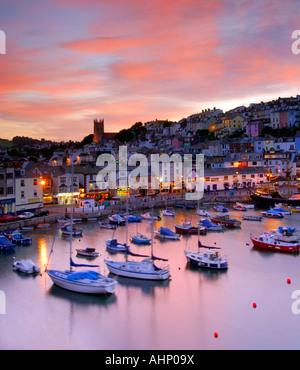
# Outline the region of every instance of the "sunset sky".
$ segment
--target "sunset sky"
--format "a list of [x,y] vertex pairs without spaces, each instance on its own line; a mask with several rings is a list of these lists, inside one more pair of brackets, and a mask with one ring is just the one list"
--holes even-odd
[[26,136],[56,140],[81,140],[93,131],[93,118],[104,118],[106,131],[112,132],[129,127],[138,121],[145,122],[156,119],[178,120],[207,108],[217,107],[225,111],[236,106],[300,94],[300,56],[292,53],[292,31],[300,29],[300,9],[298,0],[223,0],[147,0],[0,0],[0,29],[6,33],[6,55],[0,55],[0,138],[10,139],[16,136]]

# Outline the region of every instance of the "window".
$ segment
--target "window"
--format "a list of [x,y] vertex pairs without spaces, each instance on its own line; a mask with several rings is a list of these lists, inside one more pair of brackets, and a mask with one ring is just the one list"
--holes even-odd
[[62,184],[66,184],[66,177],[61,177],[60,180],[61,185]]
[[21,191],[21,198],[25,198],[25,191]]
[[21,180],[21,187],[24,187],[25,185],[25,180]]
[[36,186],[37,184],[37,179],[33,179],[33,185]]
[[14,190],[13,192],[13,187],[7,187],[7,194],[13,194]]
[[34,190],[34,195],[32,196],[37,197],[37,192],[38,191]]

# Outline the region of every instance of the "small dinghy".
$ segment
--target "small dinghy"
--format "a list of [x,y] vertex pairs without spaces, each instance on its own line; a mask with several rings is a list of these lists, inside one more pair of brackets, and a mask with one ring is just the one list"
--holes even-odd
[[143,214],[140,216],[144,219],[153,220],[161,220],[161,217],[160,216],[156,216],[149,214],[151,213],[145,213],[147,214]]
[[99,253],[95,251],[95,248],[90,248],[88,247],[84,249],[76,249],[77,253],[77,255],[81,256],[94,258],[99,256]]
[[13,244],[20,245],[31,245],[32,243],[32,238],[28,238],[24,237],[21,233],[17,232],[13,232],[9,237],[9,239]]
[[82,231],[81,229],[77,229],[73,227],[73,228],[69,226],[65,226],[61,227],[61,229],[63,235],[71,236],[69,235],[76,236],[82,236]]
[[149,244],[151,242],[151,238],[149,238],[146,236],[142,234],[138,233],[137,235],[131,236],[131,241],[138,244]]
[[131,247],[123,243],[120,243],[116,240],[118,239],[110,239],[106,241],[105,242],[106,246],[108,250],[116,252],[127,252],[130,248]]
[[126,221],[125,218],[118,214],[114,214],[114,215],[107,217],[109,218],[109,222],[114,225],[125,225]]
[[164,216],[169,216],[174,217],[175,216],[175,212],[170,210],[163,210],[162,213]]
[[116,229],[117,226],[112,224],[103,222],[99,222],[99,226],[102,228],[109,229]]
[[13,251],[15,249],[15,245],[5,236],[0,234],[0,251],[6,252],[9,251]]
[[16,272],[16,270],[26,274],[35,274],[39,272],[40,270],[40,269],[31,259],[21,260],[15,260],[14,258],[13,263],[13,268]]

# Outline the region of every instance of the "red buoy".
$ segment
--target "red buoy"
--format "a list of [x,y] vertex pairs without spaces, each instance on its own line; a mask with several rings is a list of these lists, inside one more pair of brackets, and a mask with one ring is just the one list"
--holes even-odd
[[291,283],[291,279],[289,277],[287,280],[288,285],[289,284]]
[[253,303],[253,308],[256,308],[257,306],[257,305],[254,301]]
[[214,337],[217,338],[218,337],[218,333],[216,332],[214,332]]

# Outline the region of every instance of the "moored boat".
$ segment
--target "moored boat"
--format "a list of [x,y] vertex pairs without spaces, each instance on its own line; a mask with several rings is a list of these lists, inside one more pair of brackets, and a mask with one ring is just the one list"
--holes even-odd
[[[218,250],[221,249],[217,247],[203,246],[199,240],[198,251],[190,252],[186,250],[184,252],[188,262],[195,266],[203,268],[219,270],[223,270],[228,268],[228,263],[227,258],[222,256]],[[202,252],[201,253],[200,248],[209,249]]]
[[66,226],[62,226],[61,229],[63,235],[70,236],[70,235],[75,236],[82,236],[82,230],[80,229],[74,228],[76,227]]
[[262,217],[260,216],[248,215],[244,215],[246,216],[242,216],[243,221],[244,220],[255,221],[262,221]]
[[133,242],[139,244],[149,244],[151,242],[151,238],[149,238],[146,236],[142,234],[138,233],[138,234],[131,236],[132,243]]
[[261,212],[262,216],[268,218],[273,218],[277,219],[285,217],[284,216],[283,214],[277,211],[269,210],[270,211],[265,211]]
[[216,224],[220,224],[224,225],[229,228],[237,228],[241,226],[241,222],[240,221],[233,218],[230,218],[229,215],[214,215],[216,216],[211,216],[211,221]]
[[152,215],[149,211],[148,213],[143,214],[140,216],[144,219],[153,220],[161,220],[161,217],[160,216],[156,216]]
[[156,237],[160,238],[161,239],[174,240],[178,240],[180,239],[180,235],[174,232],[168,228],[162,227],[159,228],[159,229],[155,231]]
[[175,228],[175,232],[179,234],[198,234],[198,231],[200,235],[205,235],[206,233],[206,227],[200,225],[197,227],[193,227],[191,223],[192,222],[184,222],[180,225],[181,224],[174,224]]
[[84,249],[76,249],[78,255],[81,256],[94,258],[99,256],[99,254],[100,253],[96,252],[95,248],[90,248],[88,247]]
[[202,226],[206,228],[206,231],[211,231],[220,232],[224,231],[225,227],[225,225],[219,224],[215,224],[208,219],[201,219],[201,220],[196,222],[198,226],[199,225]]
[[26,274],[35,274],[39,272],[40,270],[39,266],[36,265],[31,259],[27,259],[17,260],[13,259],[13,270],[16,270]]
[[292,243],[276,240],[274,235],[272,233],[268,232],[264,232],[263,234],[256,238],[250,236],[252,242],[254,247],[260,248],[273,251],[287,252],[294,253],[298,253],[299,251],[300,245],[295,243]]
[[102,228],[111,229],[116,229],[117,226],[112,224],[103,222],[99,222],[99,226]]
[[11,242],[17,245],[31,245],[32,243],[32,238],[28,238],[24,237],[21,233],[17,232],[13,232],[15,233],[10,234],[9,239]]
[[292,211],[290,210],[288,210],[282,207],[275,207],[270,210],[272,211],[278,212],[284,215],[291,215],[292,213]]
[[15,249],[15,245],[5,236],[0,234],[0,251],[6,252],[9,251],[13,251]]
[[175,212],[167,209],[165,210],[163,210],[162,213],[164,216],[169,216],[174,217],[175,216]]
[[120,215],[118,214],[114,214],[108,217],[109,218],[109,222],[114,225],[125,225],[126,221],[126,219]]
[[130,246],[125,243],[120,243],[116,240],[118,239],[113,238],[113,239],[106,240],[105,243],[108,250],[116,252],[127,252],[130,248]]

